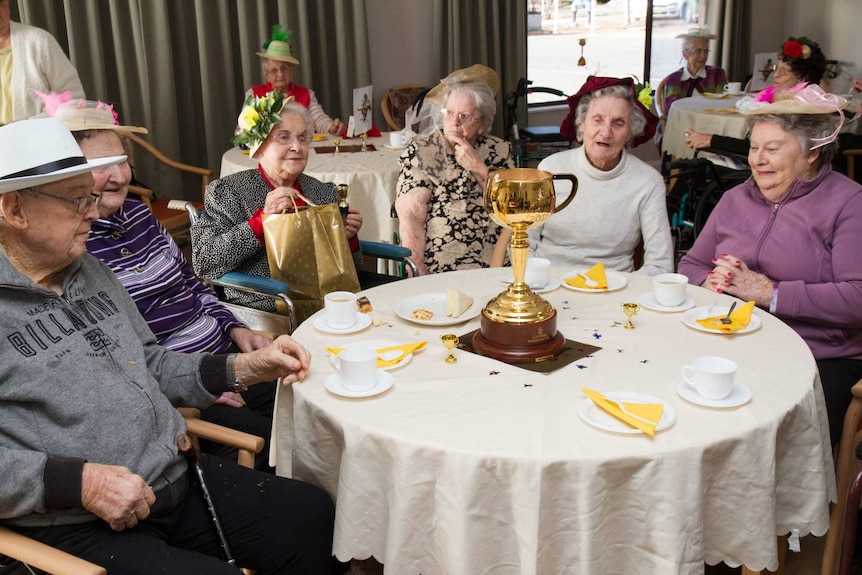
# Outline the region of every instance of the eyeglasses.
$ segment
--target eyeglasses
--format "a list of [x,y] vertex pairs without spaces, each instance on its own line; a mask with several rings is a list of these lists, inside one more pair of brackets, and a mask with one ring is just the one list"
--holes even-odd
[[458,124],[463,125],[469,125],[473,123],[479,119],[469,114],[463,113],[459,113],[451,112],[445,108],[442,109],[443,118],[453,122],[457,119]]
[[79,214],[86,214],[92,206],[98,207],[102,198],[101,194],[98,195],[94,194],[73,198],[69,198],[44,192],[37,189],[38,190],[32,190],[37,194],[47,196],[56,199],[71,203],[76,205],[76,212]]
[[701,56],[699,55],[709,55],[710,51],[709,49],[692,48],[687,51],[691,53]]
[[284,65],[268,67],[265,71],[266,75],[270,75],[274,76],[280,74],[286,75],[290,72],[292,72],[295,68],[293,64],[284,64]]
[[294,135],[289,132],[279,132],[274,137],[275,142],[282,145],[290,145],[295,140],[301,145],[308,145],[310,141],[310,137],[307,133],[303,133]]

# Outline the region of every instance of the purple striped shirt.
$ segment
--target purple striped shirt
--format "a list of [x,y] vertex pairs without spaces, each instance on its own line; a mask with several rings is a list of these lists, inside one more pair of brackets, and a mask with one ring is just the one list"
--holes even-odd
[[161,345],[173,351],[222,353],[233,344],[226,331],[233,326],[245,327],[218,300],[215,294],[195,277],[192,268],[176,244],[145,204],[137,199],[127,198],[122,206],[111,218],[94,220],[87,243],[87,250],[110,267],[134,300],[139,310]]

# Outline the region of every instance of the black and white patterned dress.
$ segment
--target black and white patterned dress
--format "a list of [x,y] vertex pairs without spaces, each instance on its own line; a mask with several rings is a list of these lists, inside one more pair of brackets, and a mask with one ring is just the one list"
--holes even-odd
[[[426,240],[424,261],[429,273],[487,267],[490,263],[495,243],[501,230],[490,218],[484,207],[483,190],[473,175],[456,161],[454,153],[448,150],[442,132],[436,131],[428,136],[414,140],[400,157],[401,169],[397,186],[397,195],[405,195],[422,188],[431,190],[426,225]],[[489,168],[512,168],[510,143],[493,136],[480,134],[473,147]]]
[[[232,174],[208,183],[205,196],[205,210],[191,230],[193,264],[196,275],[203,278],[217,278],[230,271],[237,271],[264,277],[271,277],[265,247],[259,243],[248,221],[263,206],[267,195],[271,190],[257,168]],[[332,183],[323,183],[302,173],[297,180],[302,194],[317,205],[336,203],[340,200]],[[225,289],[226,301],[266,311],[275,312],[276,306],[273,299],[235,290]]]

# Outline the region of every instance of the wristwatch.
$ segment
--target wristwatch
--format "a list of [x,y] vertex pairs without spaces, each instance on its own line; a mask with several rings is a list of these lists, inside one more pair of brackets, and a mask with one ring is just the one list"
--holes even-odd
[[238,393],[244,392],[248,390],[248,386],[245,384],[238,381],[235,370],[235,359],[237,354],[230,354],[227,356],[226,367],[228,386],[228,390]]

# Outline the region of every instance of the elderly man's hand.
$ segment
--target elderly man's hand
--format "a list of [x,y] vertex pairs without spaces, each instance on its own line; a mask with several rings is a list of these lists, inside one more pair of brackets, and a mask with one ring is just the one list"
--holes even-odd
[[283,378],[283,383],[288,384],[303,380],[307,374],[310,366],[311,357],[308,351],[300,344],[287,335],[282,335],[273,341],[272,345],[249,353],[238,354],[235,361],[235,369],[237,380],[242,383],[249,384]]
[[259,332],[254,331],[244,327],[234,326],[228,330],[227,335],[237,346],[243,352],[250,352],[271,345],[272,341],[271,337]]
[[278,214],[285,210],[292,209],[295,207],[294,197],[297,192],[294,188],[282,186],[274,189],[267,194],[263,210],[265,214]]
[[147,518],[150,513],[150,507],[155,503],[155,496],[151,487],[140,477],[125,467],[91,463],[84,463],[82,475],[82,504],[85,509],[108,523],[113,530],[118,531],[134,527],[138,522]]

